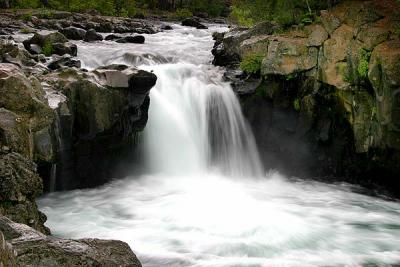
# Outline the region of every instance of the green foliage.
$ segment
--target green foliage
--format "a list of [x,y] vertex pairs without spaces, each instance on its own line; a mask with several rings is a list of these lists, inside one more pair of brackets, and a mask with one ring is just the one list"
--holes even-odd
[[136,15],[139,9],[143,15],[143,10],[158,14],[164,14],[167,12],[180,19],[196,15],[212,16],[213,17],[224,15],[229,12],[228,4],[223,0],[138,0],[56,0],[10,0],[11,7],[17,9],[40,8],[44,8],[56,10],[64,10],[74,12],[84,12],[92,10],[96,10],[103,15],[130,17]]
[[193,14],[190,10],[186,8],[181,8],[183,9],[177,9],[173,16],[174,18],[179,19],[184,19],[190,17],[194,16],[193,15]]
[[300,106],[300,100],[297,98],[296,98],[293,103],[293,106],[296,111],[300,111],[301,107]]
[[244,71],[249,74],[257,74],[261,70],[262,62],[262,61],[264,57],[262,54],[257,53],[253,53],[246,56],[245,56],[240,64],[240,68]]
[[46,42],[42,48],[42,51],[45,56],[51,56],[53,53],[54,48],[53,47],[52,43],[48,42]]
[[10,1],[10,3],[13,8],[37,8],[42,7],[42,4],[40,0],[14,0]]
[[246,10],[245,19],[252,19],[254,23],[261,21],[275,21],[287,27],[292,25],[301,23],[305,25],[312,23],[314,20],[314,14],[316,10],[326,9],[330,4],[331,1],[325,0],[233,0],[232,17],[239,17],[243,14],[239,14],[234,9]]
[[39,16],[41,17],[39,18],[48,19],[52,19],[54,16],[53,12],[51,10],[47,9],[42,9]]
[[23,14],[21,17],[22,20],[27,21],[31,21],[32,17],[32,14],[30,13],[25,13],[27,14]]
[[267,87],[264,82],[258,87],[257,87],[255,95],[263,98],[267,98]]
[[230,17],[237,23],[242,26],[251,27],[254,25],[254,21],[252,17],[251,18],[251,13],[249,9],[243,9],[239,7],[234,6],[233,5],[232,10]]
[[306,25],[312,24],[314,20],[314,15],[311,13],[307,13],[303,15],[301,20],[301,24]]
[[33,29],[29,28],[23,28],[19,31],[23,34],[27,34],[32,33],[35,31]]
[[361,78],[367,78],[368,74],[370,57],[371,57],[371,51],[365,49],[361,49],[360,52],[360,61],[358,67],[358,73]]

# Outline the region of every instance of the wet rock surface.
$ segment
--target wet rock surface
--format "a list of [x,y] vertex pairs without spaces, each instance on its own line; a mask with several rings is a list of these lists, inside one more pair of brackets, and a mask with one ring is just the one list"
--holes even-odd
[[[6,266],[15,266],[26,267],[30,266],[45,267],[52,266],[56,267],[61,266],[105,266],[142,267],[139,261],[126,243],[120,241],[110,240],[88,239],[73,240],[63,239],[51,236],[47,236],[25,225],[21,224],[15,223],[5,217],[0,216],[0,242],[3,241],[14,255],[6,254],[0,254],[4,260],[8,260],[8,262],[17,265],[3,265]],[[3,232],[5,240],[1,238]]]
[[[292,175],[339,177],[369,186],[384,186],[393,192],[400,193],[400,185],[397,178],[400,174],[398,162],[400,157],[398,124],[399,84],[399,36],[394,34],[396,26],[395,14],[399,11],[394,2],[390,5],[373,1],[343,1],[330,10],[320,12],[321,21],[304,27],[290,29],[281,33],[276,33],[279,26],[266,23],[260,24],[250,29],[235,28],[224,34],[215,34],[214,38],[216,42],[213,51],[215,65],[223,65],[235,70],[243,59],[256,55],[261,56],[262,61],[259,74],[252,77],[264,81],[255,89],[249,90],[250,94],[243,94],[238,88],[237,93],[242,96],[243,106],[253,128],[267,167],[279,169]],[[236,71],[229,70],[227,76],[232,82],[234,88],[241,84],[252,86],[248,79],[253,75],[230,75]]]
[[[152,73],[121,65],[106,66],[90,72],[81,68],[81,62],[75,58],[78,47],[68,40],[100,41],[104,38],[96,32],[111,32],[120,27],[125,27],[125,32],[155,33],[155,29],[147,23],[130,20],[119,20],[115,22],[102,18],[86,21],[79,15],[75,16],[67,12],[57,14],[55,19],[32,17],[32,35],[21,44],[7,36],[0,39],[0,214],[11,219],[1,219],[0,227],[6,239],[2,246],[0,262],[5,266],[141,266],[129,247],[123,242],[91,239],[74,241],[47,236],[51,231],[45,226],[46,216],[38,210],[35,200],[46,190],[82,188],[103,184],[116,175],[116,171],[121,158],[127,158],[135,148],[138,134],[146,126],[150,101],[149,92],[158,78]],[[10,34],[26,27],[25,23],[11,16],[9,21],[2,21],[1,25],[12,25],[9,30],[4,26],[4,33]],[[127,42],[144,43],[144,36],[123,36],[116,39],[126,38]],[[37,28],[57,31],[36,33]]]
[[194,17],[192,18],[187,18],[182,21],[182,26],[185,26],[194,27],[198,29],[208,29],[208,27],[201,23],[199,19]]

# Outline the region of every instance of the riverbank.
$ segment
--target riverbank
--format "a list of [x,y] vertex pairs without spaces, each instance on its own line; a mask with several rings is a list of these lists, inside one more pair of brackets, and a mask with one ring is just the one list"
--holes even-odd
[[[366,186],[374,190],[379,188],[398,196],[400,192],[399,175],[400,139],[398,110],[399,76],[399,7],[395,1],[344,1],[331,9],[322,11],[314,23],[307,25],[296,25],[287,30],[274,23],[266,22],[251,28],[236,28],[222,36],[215,36],[217,41],[213,51],[216,65],[229,66],[228,78],[233,80],[235,89],[241,97],[245,114],[252,125],[263,160],[266,166],[297,177],[325,177],[320,179],[327,181],[342,180]],[[245,62],[241,66],[248,71],[248,75],[238,71],[240,62]]]

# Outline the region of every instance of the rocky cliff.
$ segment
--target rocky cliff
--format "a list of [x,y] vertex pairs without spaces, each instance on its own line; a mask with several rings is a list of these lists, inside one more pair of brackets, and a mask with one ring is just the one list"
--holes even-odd
[[[90,187],[102,184],[117,176],[118,165],[131,154],[135,147],[139,133],[143,130],[147,122],[150,101],[149,94],[151,88],[155,85],[157,78],[153,73],[122,65],[105,66],[92,71],[81,69],[79,60],[75,58],[78,46],[70,42],[61,32],[52,32],[44,35],[36,33],[30,38],[19,44],[7,35],[0,39],[0,214],[9,218],[0,217],[0,230],[1,252],[0,265],[5,266],[64,266],[141,266],[127,244],[117,241],[91,240],[66,240],[49,236],[50,230],[44,226],[47,217],[38,210],[35,200],[45,191]],[[17,31],[26,26],[26,22],[11,19],[2,30]],[[92,36],[97,37],[96,32],[91,31]]]
[[[216,44],[213,51],[215,57],[214,64],[228,66],[232,69],[227,73],[237,91],[241,95],[244,109],[254,129],[266,166],[280,169],[295,175],[307,175],[341,177],[366,184],[381,184],[393,191],[400,192],[400,184],[398,180],[400,172],[400,97],[400,53],[399,28],[400,18],[399,7],[395,1],[384,1],[344,1],[331,9],[321,11],[315,22],[310,25],[295,26],[288,30],[282,30],[278,25],[267,22],[259,24],[250,29],[235,28],[223,36],[215,34]],[[234,70],[242,60],[257,70],[250,76]]]

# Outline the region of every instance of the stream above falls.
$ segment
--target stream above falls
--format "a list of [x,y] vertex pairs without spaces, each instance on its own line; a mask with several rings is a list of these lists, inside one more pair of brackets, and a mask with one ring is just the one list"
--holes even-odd
[[54,235],[69,238],[91,237],[122,240],[128,243],[145,267],[176,266],[256,267],[260,266],[387,266],[400,264],[400,203],[367,195],[362,189],[355,186],[289,179],[274,171],[264,172],[252,133],[241,111],[240,104],[229,84],[223,81],[224,69],[211,65],[212,32],[228,30],[224,26],[212,25],[206,31],[172,24],[173,30],[146,36],[146,44],[120,44],[109,41],[90,43],[78,42],[78,56],[84,68],[91,69],[110,64],[128,64],[153,72],[159,77],[156,86],[152,89],[148,124],[142,136],[141,149],[144,162],[143,172],[94,189],[50,193],[39,200],[40,209],[48,216],[47,225]]

